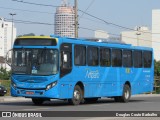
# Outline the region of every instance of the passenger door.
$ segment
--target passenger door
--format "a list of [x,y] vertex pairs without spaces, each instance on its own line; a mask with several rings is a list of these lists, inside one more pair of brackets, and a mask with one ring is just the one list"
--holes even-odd
[[72,44],[68,43],[63,43],[61,46],[61,51],[60,49],[61,54],[60,69],[60,77],[62,77],[68,74],[72,71]]

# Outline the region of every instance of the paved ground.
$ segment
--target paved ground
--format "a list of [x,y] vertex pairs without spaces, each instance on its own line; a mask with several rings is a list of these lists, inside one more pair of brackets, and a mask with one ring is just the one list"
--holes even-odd
[[[37,111],[35,112],[40,111],[160,111],[160,95],[138,95],[132,97],[129,103],[116,103],[111,99],[104,98],[100,100],[96,103],[92,104],[83,104],[78,106],[74,106],[70,105],[65,101],[55,100],[48,102],[44,102],[46,103],[40,106],[36,106],[32,103],[30,99],[21,98],[5,97],[0,97],[0,111]],[[123,118],[104,118],[100,117],[102,118],[75,118],[78,119],[86,119],[88,120],[95,119],[101,120],[110,119],[112,120],[117,119],[121,120]],[[66,118],[64,119],[72,120],[72,118]],[[130,119],[134,119],[132,118],[125,118],[126,120]],[[152,118],[149,120],[154,120],[157,118]],[[55,118],[60,120],[63,118]],[[138,118],[134,118],[137,120],[138,120]],[[146,118],[144,119],[148,119],[148,120],[150,119]],[[140,119],[142,120],[142,118]]]

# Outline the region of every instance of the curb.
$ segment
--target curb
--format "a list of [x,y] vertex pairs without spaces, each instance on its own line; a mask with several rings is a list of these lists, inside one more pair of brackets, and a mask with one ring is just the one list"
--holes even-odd
[[5,102],[12,102],[21,101],[19,102],[23,101],[21,102],[26,101],[30,101],[32,100],[28,98],[18,97],[14,97],[8,96],[6,97],[0,97],[0,103]]
[[160,94],[139,94],[137,95],[132,95],[132,97],[160,97]]

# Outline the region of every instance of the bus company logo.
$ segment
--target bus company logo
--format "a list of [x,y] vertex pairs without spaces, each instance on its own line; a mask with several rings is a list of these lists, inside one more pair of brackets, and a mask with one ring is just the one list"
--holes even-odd
[[11,114],[11,112],[2,112],[2,117],[12,117]]
[[100,74],[98,70],[92,71],[88,69],[86,73],[86,76],[84,77],[94,79],[99,78]]
[[126,68],[126,73],[131,73],[131,69],[130,68]]

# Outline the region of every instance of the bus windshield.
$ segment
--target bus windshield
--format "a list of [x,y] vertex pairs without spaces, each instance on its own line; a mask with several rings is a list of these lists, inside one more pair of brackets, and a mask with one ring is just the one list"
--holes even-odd
[[12,61],[12,73],[15,74],[24,74],[41,75],[47,75],[56,74],[58,71],[58,50],[52,49],[25,49],[21,48],[23,49],[15,49],[13,50]]

